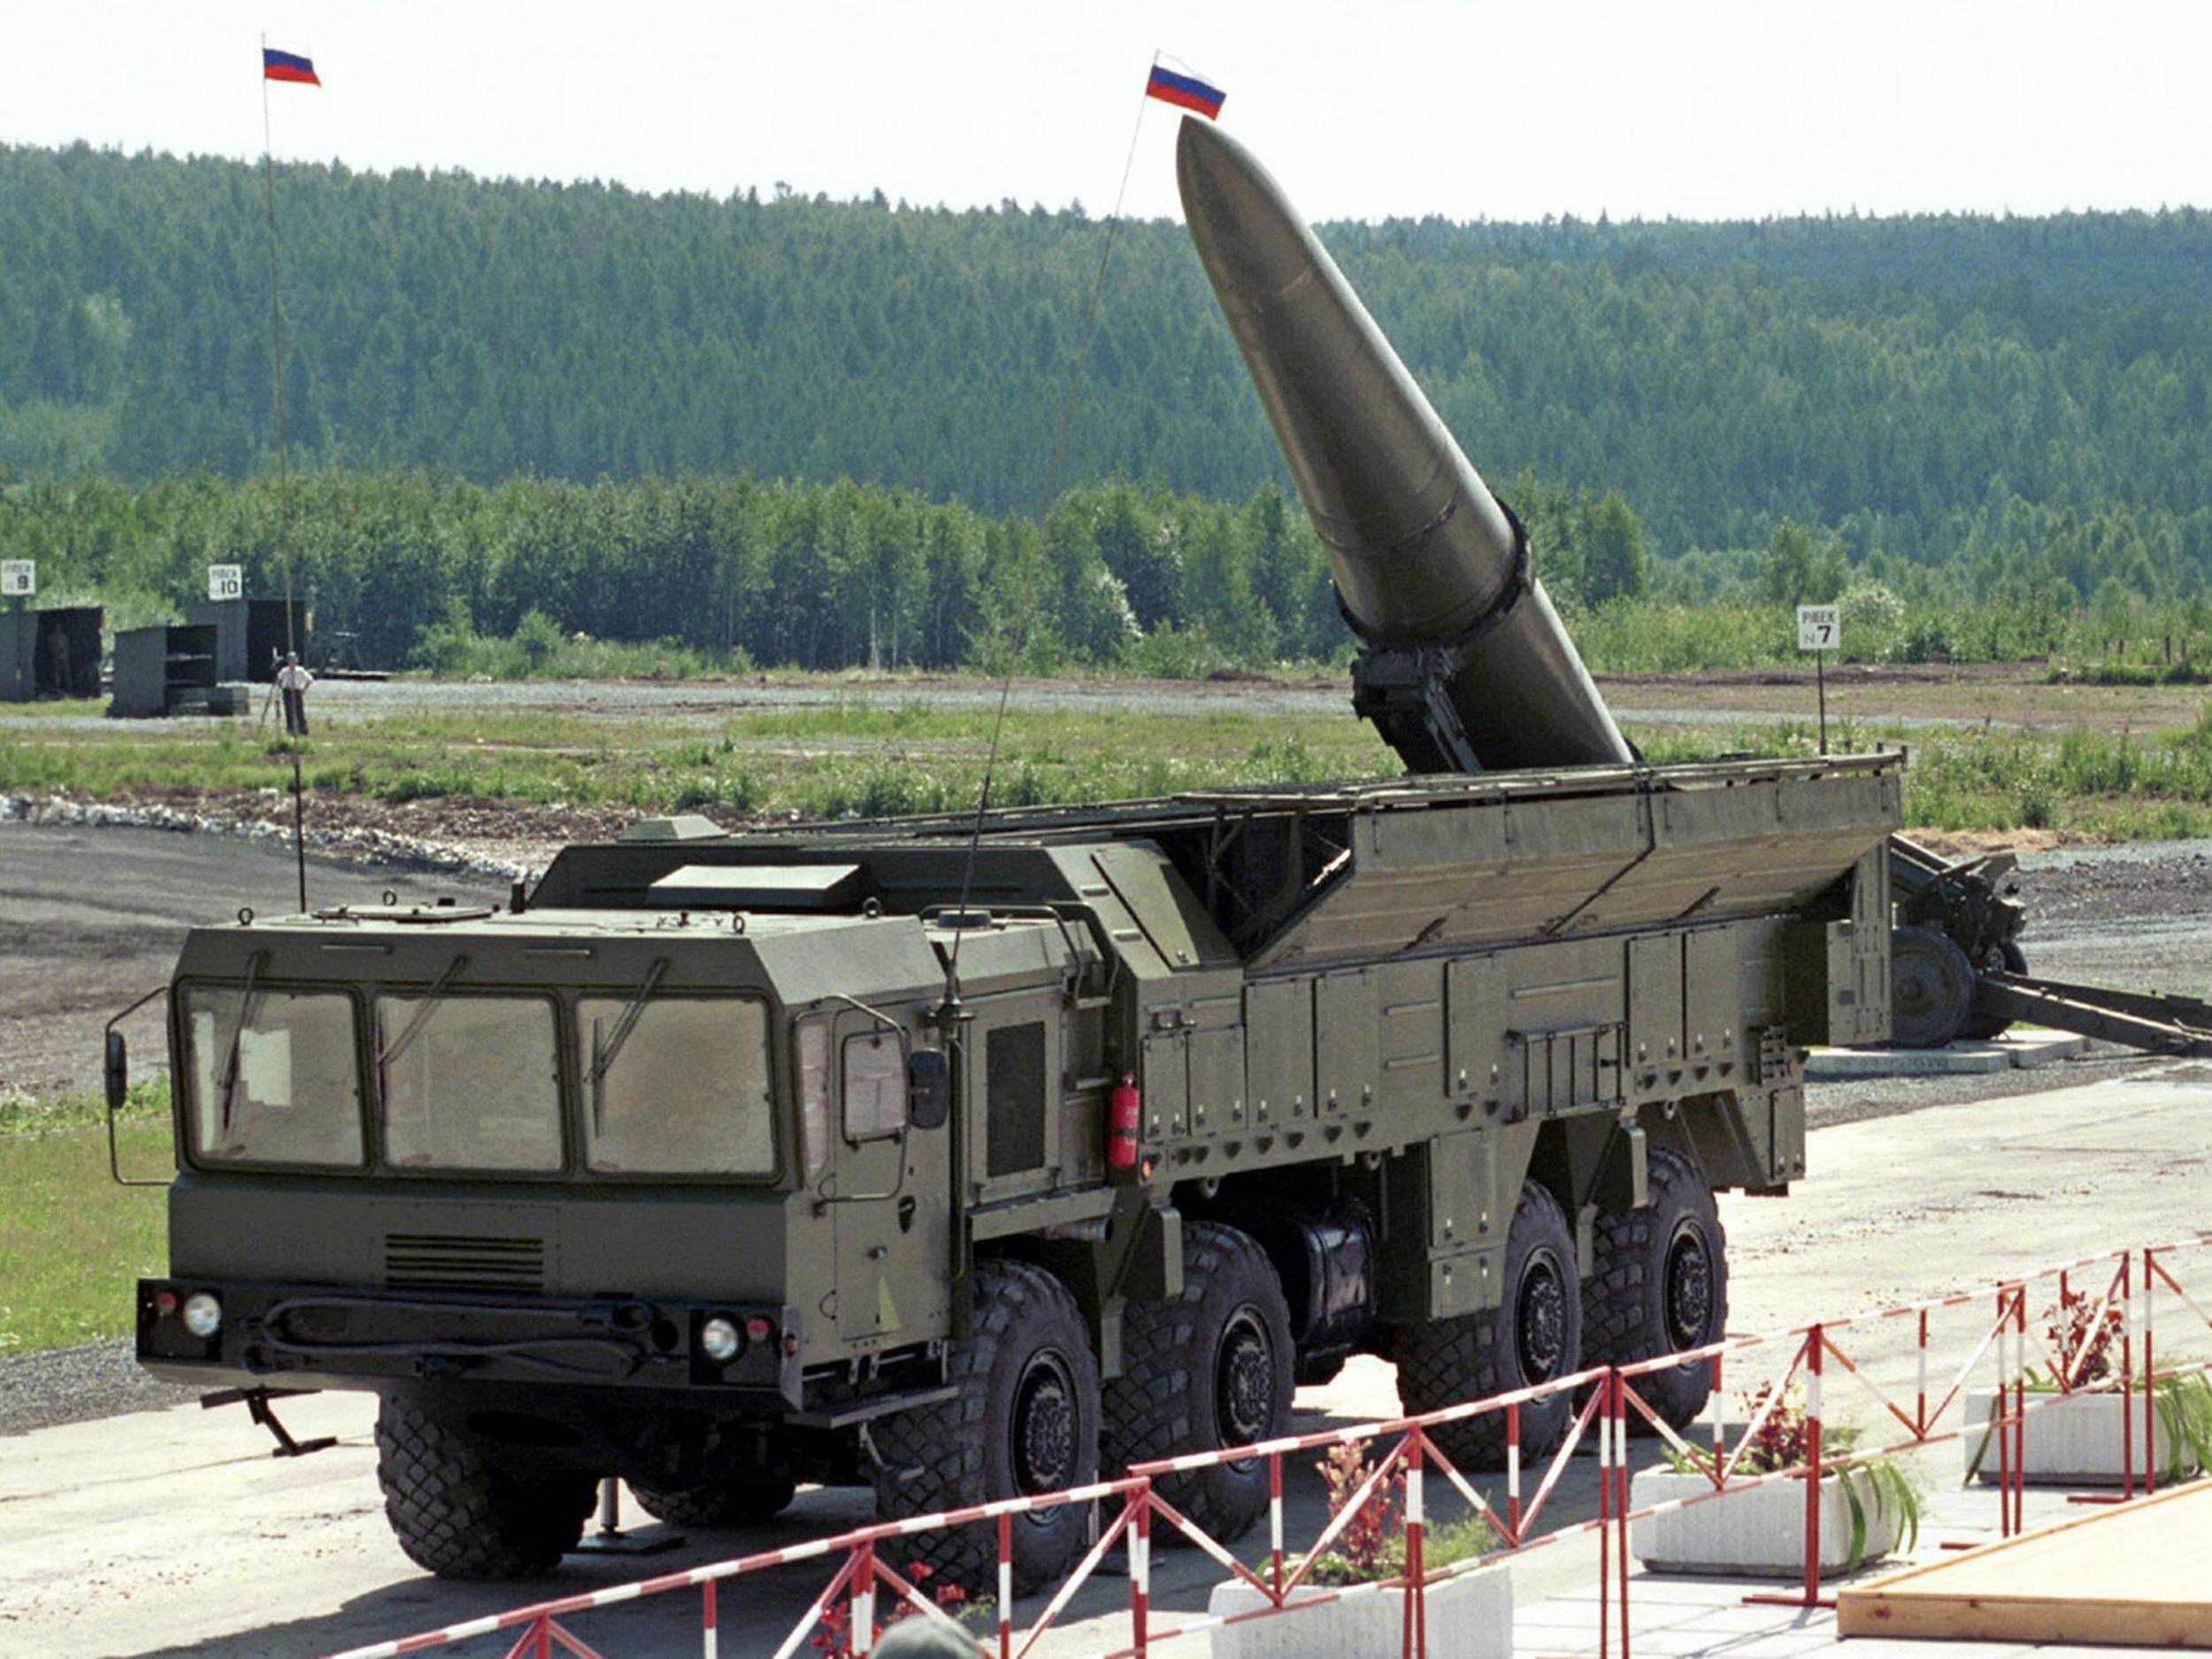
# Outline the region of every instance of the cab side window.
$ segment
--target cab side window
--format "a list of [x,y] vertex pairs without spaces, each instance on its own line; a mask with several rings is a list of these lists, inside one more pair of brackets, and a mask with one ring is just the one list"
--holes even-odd
[[842,1046],[841,1072],[844,1136],[855,1143],[898,1134],[904,1127],[906,1114],[905,1070],[902,1046],[895,1034],[880,1029],[848,1037]]

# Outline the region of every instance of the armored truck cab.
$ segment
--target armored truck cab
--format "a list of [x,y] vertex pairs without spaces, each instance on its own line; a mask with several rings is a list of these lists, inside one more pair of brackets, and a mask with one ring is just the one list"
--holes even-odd
[[[598,1477],[623,1475],[653,1511],[699,1525],[772,1515],[801,1480],[871,1481],[894,1517],[1081,1482],[1100,1466],[1279,1432],[1294,1387],[1365,1349],[1392,1356],[1416,1409],[1564,1373],[1594,1356],[1664,1351],[1719,1333],[1726,1267],[1709,1187],[1780,1192],[1804,1169],[1800,1045],[1882,1034],[1894,757],[1578,769],[1012,812],[729,835],[699,820],[648,822],[619,842],[569,849],[511,908],[353,908],[193,931],[176,970],[169,1012],[179,1120],[169,1275],[139,1287],[138,1353],[157,1374],[214,1388],[365,1387],[380,1394],[380,1467],[395,1528],[419,1561],[464,1576],[542,1571],[577,1540]],[[1193,1478],[1174,1499],[1227,1533],[1257,1516],[1264,1484],[1226,1469]],[[1076,1520],[1017,1529],[1019,1577],[1048,1576],[1081,1541]],[[953,1533],[941,1565],[979,1577],[991,1541]],[[1656,1276],[1623,1273],[1659,1220]],[[1502,1451],[1473,1428],[1449,1447],[1477,1463]],[[1531,1448],[1561,1426],[1540,1408],[1523,1418]]]

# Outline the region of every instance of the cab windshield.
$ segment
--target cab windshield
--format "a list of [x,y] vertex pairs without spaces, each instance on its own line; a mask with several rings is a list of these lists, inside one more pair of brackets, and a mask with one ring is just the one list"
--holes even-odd
[[242,987],[189,987],[182,995],[191,1152],[201,1163],[350,1167],[363,1163],[364,1152],[352,999],[340,993],[254,990]]
[[587,997],[577,1001],[578,1074],[582,1082],[584,1145],[588,1166],[600,1172],[766,1176],[776,1170],[766,1012],[759,1002],[735,998],[650,997],[638,1003],[621,997]]
[[383,995],[375,998],[374,1030],[385,1163],[394,1167],[485,1171],[556,1171],[564,1164],[556,1005],[548,997],[458,995]]

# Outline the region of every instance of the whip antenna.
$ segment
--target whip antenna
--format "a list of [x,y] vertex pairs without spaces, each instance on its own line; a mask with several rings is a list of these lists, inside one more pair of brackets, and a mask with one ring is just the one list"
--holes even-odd
[[[1072,416],[1081,388],[1089,347],[1095,329],[1147,104],[1156,96],[1152,79],[1148,79],[1133,129],[1121,180],[1106,225],[1106,234],[1079,340],[1078,349],[1058,418],[1045,488],[1036,512],[1041,558],[1048,513],[1057,498]],[[940,1016],[956,1018],[959,998],[958,967],[980,837],[987,813],[1012,684],[1025,643],[1034,606],[1036,568],[1033,560],[1025,570],[1016,626],[1000,692],[963,872],[953,948],[947,963],[945,1000]],[[1156,77],[1163,53],[1156,50],[1152,63]]]

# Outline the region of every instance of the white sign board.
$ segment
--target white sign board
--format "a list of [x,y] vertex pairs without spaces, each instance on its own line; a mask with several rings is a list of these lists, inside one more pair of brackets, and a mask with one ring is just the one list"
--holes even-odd
[[210,601],[222,601],[237,599],[242,595],[242,566],[234,565],[211,565],[207,567],[207,593]]
[[1802,651],[1832,651],[1840,649],[1840,606],[1834,604],[1798,606],[1796,611],[1799,649]]
[[36,591],[36,561],[25,559],[0,560],[0,596],[27,597],[34,595]]

